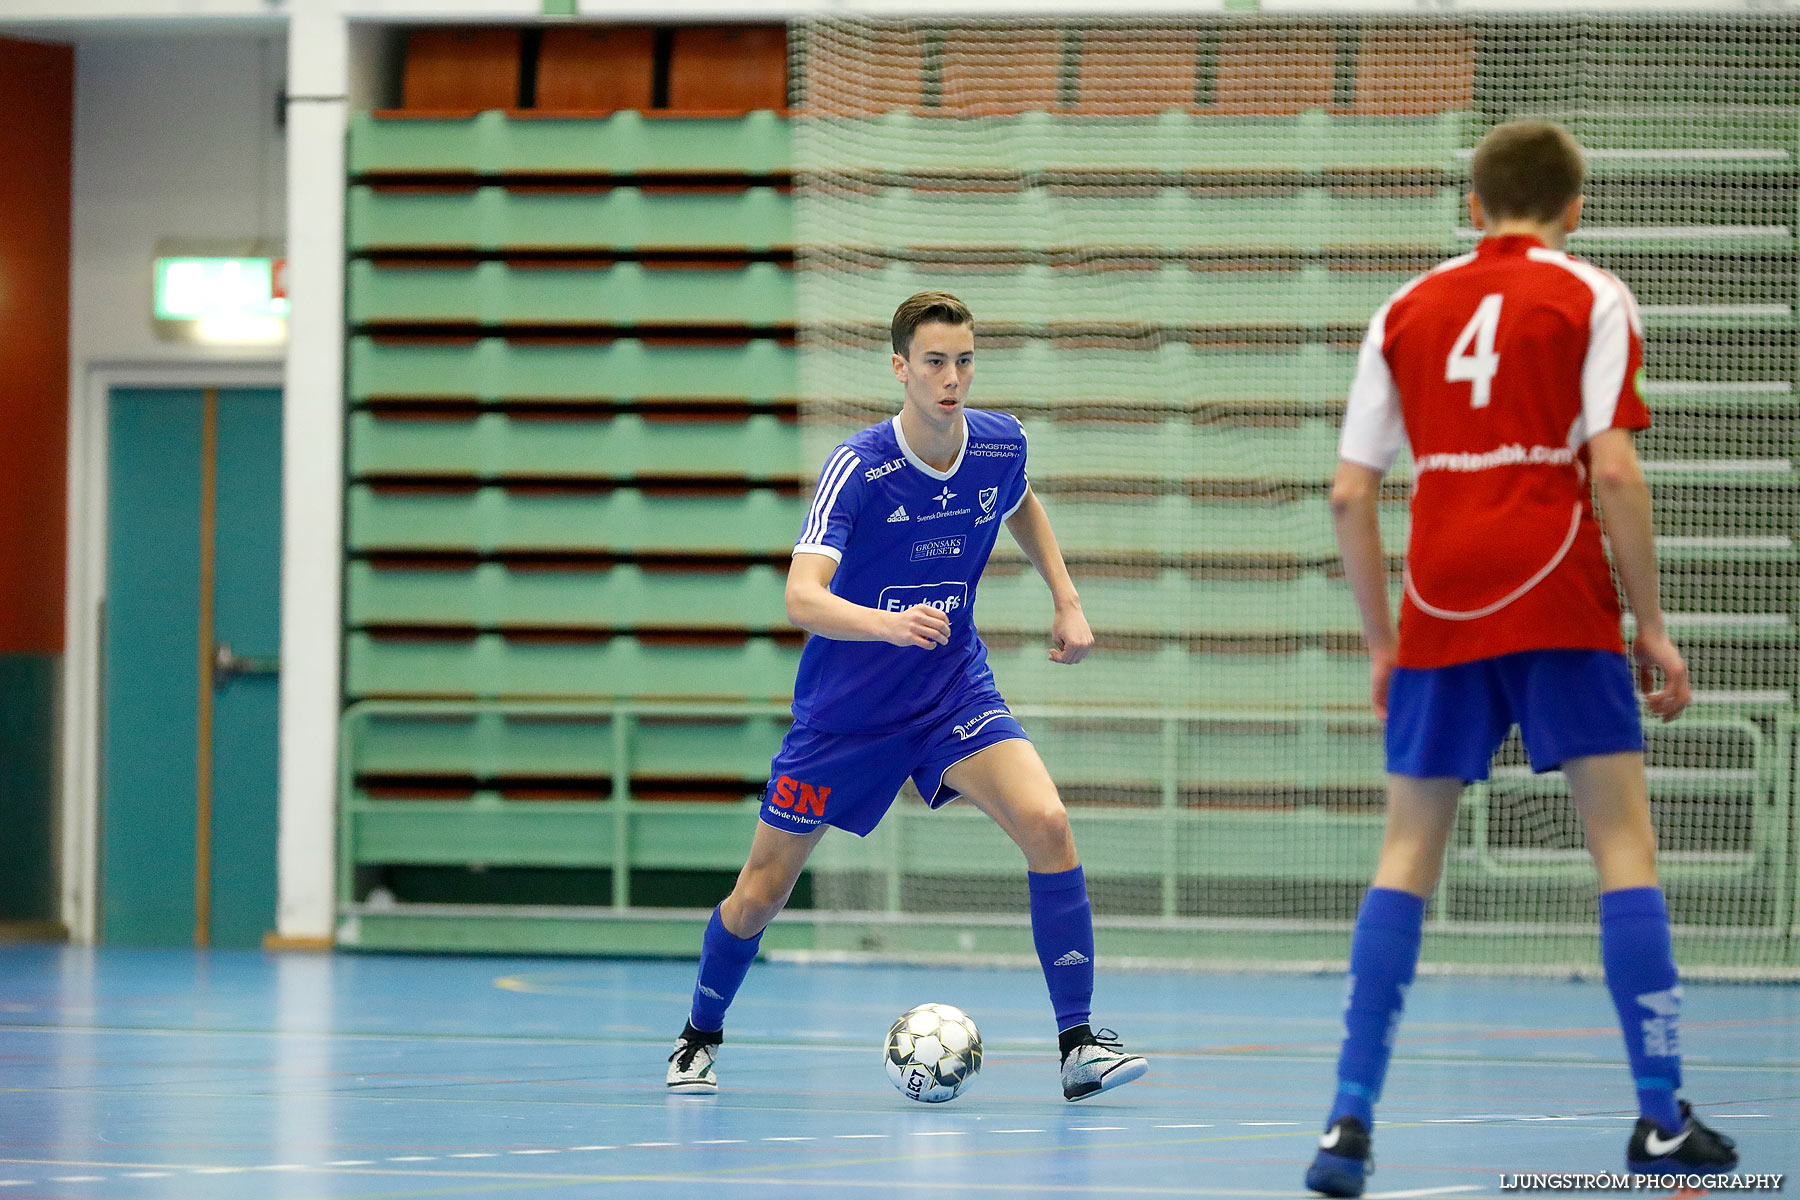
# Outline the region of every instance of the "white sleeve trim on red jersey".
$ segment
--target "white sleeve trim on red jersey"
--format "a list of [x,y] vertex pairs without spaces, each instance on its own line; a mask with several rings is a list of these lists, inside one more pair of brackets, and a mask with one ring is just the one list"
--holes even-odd
[[1350,394],[1339,451],[1339,458],[1386,473],[1407,441],[1399,394],[1384,352],[1386,317],[1395,303],[1432,275],[1475,261],[1477,255],[1473,252],[1447,259],[1401,286],[1375,313],[1359,353],[1357,370]]
[[1360,349],[1355,377],[1350,391],[1339,449],[1339,459],[1356,463],[1384,473],[1391,467],[1406,438],[1398,391],[1384,352],[1386,318],[1393,302],[1392,298],[1374,314]]
[[1633,298],[1623,283],[1609,273],[1562,252],[1535,247],[1527,252],[1530,259],[1563,267],[1585,283],[1594,296],[1589,319],[1588,344],[1581,375],[1581,415],[1570,429],[1568,444],[1576,448],[1613,426],[1630,356],[1632,335],[1642,336],[1641,318]]

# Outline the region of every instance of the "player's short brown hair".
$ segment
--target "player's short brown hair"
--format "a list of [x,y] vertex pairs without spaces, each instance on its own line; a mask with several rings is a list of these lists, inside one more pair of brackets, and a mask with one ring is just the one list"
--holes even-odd
[[1516,120],[1498,125],[1485,136],[1474,152],[1471,172],[1474,190],[1488,220],[1526,218],[1546,222],[1556,220],[1581,193],[1585,174],[1585,163],[1580,146],[1566,129],[1552,121]]
[[915,331],[922,323],[935,322],[958,326],[963,325],[973,326],[973,319],[969,310],[959,298],[947,291],[926,291],[915,294],[901,303],[894,313],[891,325],[891,338],[894,352],[904,358],[908,356]]

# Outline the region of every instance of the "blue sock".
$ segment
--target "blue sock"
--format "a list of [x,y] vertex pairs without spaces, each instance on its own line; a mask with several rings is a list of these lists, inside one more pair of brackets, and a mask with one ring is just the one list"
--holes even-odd
[[1664,895],[1659,887],[1641,887],[1604,892],[1600,897],[1600,939],[1606,981],[1620,1021],[1642,1115],[1656,1122],[1665,1132],[1676,1133],[1683,1124],[1675,1095],[1680,1085],[1679,1007],[1682,995],[1672,949],[1669,920]]
[[1351,945],[1344,1039],[1338,1065],[1338,1090],[1326,1126],[1351,1115],[1372,1129],[1374,1105],[1380,1095],[1391,1054],[1393,1038],[1418,961],[1426,900],[1414,894],[1393,889],[1370,887],[1360,907]]
[[725,928],[719,909],[715,908],[704,933],[696,985],[689,1020],[695,1029],[709,1032],[722,1029],[725,1013],[741,985],[760,943],[761,933],[747,939],[738,938]]
[[1093,960],[1095,952],[1091,908],[1081,865],[1067,871],[1054,873],[1028,873],[1031,919],[1034,941],[1050,993],[1059,1032],[1089,1022],[1094,980]]

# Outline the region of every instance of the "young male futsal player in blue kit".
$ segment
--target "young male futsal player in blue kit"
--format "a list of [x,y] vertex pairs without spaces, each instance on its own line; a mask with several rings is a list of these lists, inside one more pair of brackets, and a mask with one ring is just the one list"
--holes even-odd
[[[1435,888],[1463,786],[1488,777],[1490,758],[1516,722],[1534,771],[1564,771],[1598,872],[1601,957],[1626,1044],[1641,1113],[1625,1150],[1630,1172],[1713,1175],[1736,1167],[1732,1141],[1699,1122],[1680,1099],[1679,987],[1646,790],[1642,733],[1601,526],[1638,626],[1633,650],[1651,713],[1672,721],[1692,698],[1686,666],[1664,628],[1653,545],[1651,503],[1630,432],[1650,424],[1639,389],[1642,329],[1635,302],[1620,280],[1561,250],[1580,217],[1584,164],[1579,147],[1561,126],[1521,120],[1494,128],[1474,153],[1471,219],[1486,235],[1473,253],[1448,260],[1398,291],[1372,318],[1349,401],[1331,503],[1346,572],[1372,659],[1372,706],[1386,721],[1389,815],[1377,870],[1355,924],[1337,1093],[1306,1185],[1331,1196],[1360,1196],[1371,1163],[1370,1130],[1405,997],[1416,970],[1425,905]],[[1400,625],[1394,630],[1376,505],[1381,479],[1404,442],[1412,447],[1414,483]]]
[[1089,1027],[1095,951],[1089,901],[1069,822],[1056,788],[1026,734],[998,692],[972,618],[976,587],[1003,522],[1048,586],[1053,603],[1050,660],[1073,665],[1085,658],[1094,641],[1046,514],[1028,484],[1025,433],[1011,415],[965,408],[973,369],[973,321],[966,307],[949,293],[927,291],[902,302],[892,321],[893,371],[905,394],[901,414],[851,436],[828,456],[790,565],[786,594],[789,619],[809,632],[795,684],[794,723],[775,758],[746,866],[705,930],[690,1017],[672,1052],[665,1082],[672,1092],[713,1094],[724,1016],[754,957],[762,931],[784,906],[814,845],[832,825],[861,837],[874,829],[908,775],[933,809],[962,797],[990,816],[1025,853],[1034,939],[1058,1022],[1064,1097],[1071,1102],[1136,1079],[1148,1070],[1145,1058],[1124,1053],[1114,1035]]

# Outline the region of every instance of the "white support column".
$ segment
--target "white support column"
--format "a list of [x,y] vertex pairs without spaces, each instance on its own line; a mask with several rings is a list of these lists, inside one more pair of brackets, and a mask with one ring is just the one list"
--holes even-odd
[[338,0],[296,0],[289,23],[287,120],[289,343],[285,365],[279,834],[278,935],[300,944],[331,938],[334,931],[338,741],[343,643],[340,606],[343,548],[344,182],[348,68],[348,33]]

